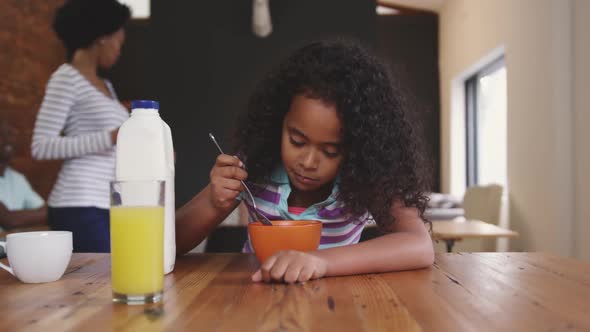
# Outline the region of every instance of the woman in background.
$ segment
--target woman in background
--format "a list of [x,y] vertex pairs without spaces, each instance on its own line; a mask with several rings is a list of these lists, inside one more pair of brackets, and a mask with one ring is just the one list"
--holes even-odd
[[120,103],[110,82],[98,76],[97,70],[111,68],[118,59],[125,36],[124,26],[131,16],[129,8],[115,0],[68,0],[56,12],[53,28],[67,50],[67,62],[61,65],[51,76],[47,84],[44,98],[37,116],[32,141],[32,157],[38,160],[60,159],[64,162],[48,200],[48,221],[51,229],[73,231],[74,252],[110,252],[109,219],[109,182],[115,178],[115,147],[118,128],[129,116],[127,111]]

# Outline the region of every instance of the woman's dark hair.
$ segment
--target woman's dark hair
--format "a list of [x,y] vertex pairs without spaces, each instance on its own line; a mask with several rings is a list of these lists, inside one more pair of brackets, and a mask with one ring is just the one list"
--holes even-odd
[[57,9],[53,25],[53,29],[66,48],[69,61],[77,49],[89,47],[94,41],[103,36],[112,34],[125,25],[129,19],[131,14],[129,7],[120,3],[116,0],[66,0],[64,4]]
[[283,120],[289,109],[294,96],[301,94],[335,104],[342,126],[341,140],[344,156],[339,173],[340,177],[340,199],[349,213],[359,216],[369,211],[380,226],[387,226],[394,222],[390,207],[394,200],[400,200],[405,206],[418,208],[421,218],[429,198],[424,194],[429,184],[421,140],[414,125],[409,121],[399,92],[386,66],[359,45],[349,41],[319,41],[307,45],[296,51],[284,62],[262,80],[251,97],[245,112],[239,119],[234,138],[234,148],[244,161],[249,174],[249,181],[263,183],[268,180],[269,174],[281,161],[281,136]]

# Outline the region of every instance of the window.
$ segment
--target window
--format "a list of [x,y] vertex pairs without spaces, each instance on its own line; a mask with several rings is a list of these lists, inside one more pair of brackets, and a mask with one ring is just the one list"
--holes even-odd
[[396,9],[390,7],[379,5],[377,5],[376,10],[377,15],[398,15],[400,11]]
[[132,19],[148,19],[150,16],[150,0],[120,0],[121,3],[125,4],[130,7],[132,14]]
[[472,76],[465,81],[466,113],[466,180],[467,186],[482,185],[496,183],[507,187],[507,113],[506,70],[504,59],[500,58]]

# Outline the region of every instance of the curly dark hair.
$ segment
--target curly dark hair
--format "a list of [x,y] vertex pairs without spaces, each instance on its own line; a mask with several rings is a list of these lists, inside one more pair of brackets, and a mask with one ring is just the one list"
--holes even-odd
[[114,33],[120,28],[124,26],[129,19],[131,14],[129,7],[120,3],[116,0],[66,0],[64,4],[56,10],[53,26],[54,30],[66,49],[68,60],[70,60],[77,49],[90,47],[89,46],[100,37]]
[[303,94],[335,105],[342,124],[341,142],[344,154],[340,170],[340,191],[338,199],[344,203],[346,211],[358,217],[369,210],[379,226],[389,226],[395,221],[391,213],[391,204],[396,199],[402,201],[406,206],[417,208],[422,218],[428,199],[425,192],[429,184],[421,140],[416,133],[414,125],[408,120],[401,96],[394,84],[387,67],[357,43],[351,41],[336,40],[313,42],[294,52],[287,60],[266,76],[256,88],[248,103],[246,110],[239,119],[234,137],[234,150],[240,155],[248,170],[249,181],[263,183],[269,179],[269,171],[281,162],[281,141],[282,123],[295,95]]

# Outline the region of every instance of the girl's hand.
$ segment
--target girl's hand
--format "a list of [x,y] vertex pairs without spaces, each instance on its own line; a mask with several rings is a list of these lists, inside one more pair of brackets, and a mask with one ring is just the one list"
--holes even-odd
[[237,197],[244,189],[240,181],[246,179],[248,175],[246,171],[242,168],[243,164],[237,157],[223,154],[222,154],[217,157],[216,162],[210,173],[210,202],[214,207],[224,209],[230,208],[236,204],[235,200]]
[[308,253],[290,250],[288,251],[281,251],[276,253],[270,257],[262,264],[261,268],[252,275],[252,280],[255,282],[265,281],[263,282],[280,281],[287,283],[304,282],[313,279],[317,279],[322,277],[326,274],[327,268],[327,262],[323,259]]

